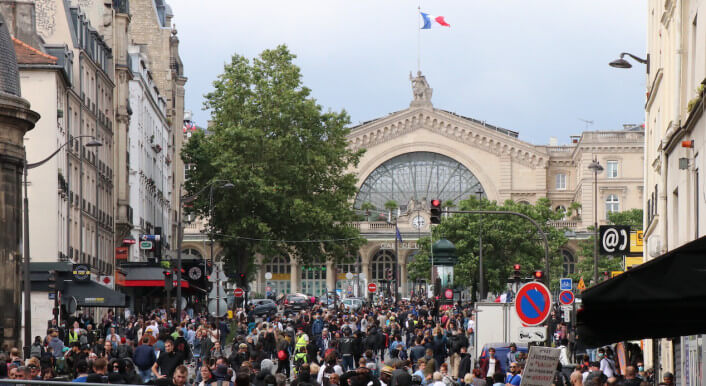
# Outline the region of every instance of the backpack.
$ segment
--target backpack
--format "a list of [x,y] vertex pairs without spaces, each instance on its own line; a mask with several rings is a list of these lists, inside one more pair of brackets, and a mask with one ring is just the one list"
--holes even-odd
[[36,357],[40,359],[41,359],[42,349],[41,345],[34,344],[31,346],[30,355],[32,357]]
[[334,367],[328,364],[324,364],[324,368],[322,380],[322,386],[329,386],[330,384],[330,374],[335,373]]

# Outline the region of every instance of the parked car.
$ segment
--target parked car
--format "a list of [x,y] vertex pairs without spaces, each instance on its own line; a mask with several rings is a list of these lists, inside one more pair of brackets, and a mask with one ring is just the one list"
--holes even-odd
[[248,304],[252,306],[256,306],[261,304],[270,302],[274,303],[275,302],[270,299],[266,299],[262,298],[264,299],[250,299],[248,300]]
[[364,304],[362,300],[357,298],[347,298],[341,301],[341,302],[346,310],[354,311],[358,311],[363,305]]
[[285,297],[284,304],[285,313],[304,310],[309,308],[310,304],[310,300],[306,296],[302,296],[298,294],[290,294]]
[[252,316],[267,316],[276,314],[278,310],[275,302],[269,299],[258,299],[253,303],[257,303],[252,311]]

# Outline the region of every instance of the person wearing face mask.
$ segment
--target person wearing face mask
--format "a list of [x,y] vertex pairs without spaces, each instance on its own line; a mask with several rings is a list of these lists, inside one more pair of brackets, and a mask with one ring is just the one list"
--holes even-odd
[[603,348],[598,349],[598,354],[600,369],[607,378],[615,377],[616,373],[615,366],[615,362],[606,354],[606,350]]
[[647,381],[647,374],[644,367],[644,363],[642,362],[638,362],[636,367],[638,372],[637,377],[643,381]]

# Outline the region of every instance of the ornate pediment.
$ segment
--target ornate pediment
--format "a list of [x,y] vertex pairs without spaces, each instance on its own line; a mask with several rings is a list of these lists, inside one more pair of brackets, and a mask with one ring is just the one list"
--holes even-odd
[[414,107],[392,114],[387,117],[368,122],[353,128],[348,137],[352,149],[371,148],[383,143],[397,139],[417,130],[426,130],[478,149],[500,156],[509,156],[515,161],[534,168],[547,166],[549,156],[547,152],[532,145],[516,138],[516,132],[488,125],[483,122],[451,113],[446,111],[427,107]]

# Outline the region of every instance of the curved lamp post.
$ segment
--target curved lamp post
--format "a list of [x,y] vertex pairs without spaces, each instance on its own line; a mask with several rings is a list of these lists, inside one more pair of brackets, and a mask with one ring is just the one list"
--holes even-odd
[[[51,154],[43,160],[33,163],[27,163],[26,156],[23,174],[24,195],[23,202],[24,207],[23,214],[24,219],[23,236],[23,250],[24,254],[23,267],[24,295],[24,317],[25,321],[24,340],[25,357],[29,357],[29,351],[32,340],[31,333],[31,297],[30,264],[29,221],[28,196],[28,170],[41,166],[58,154],[69,142],[67,141]],[[80,135],[73,139],[86,138],[93,138],[84,146],[91,147],[99,147],[104,144],[94,138],[96,137],[89,135]]]
[[649,73],[649,54],[645,60],[641,58],[629,53],[625,52],[621,53],[619,58],[609,63],[610,66],[616,68],[627,69],[632,67],[632,64],[623,58],[626,55],[638,62],[644,64],[646,64],[647,68],[647,72]]

